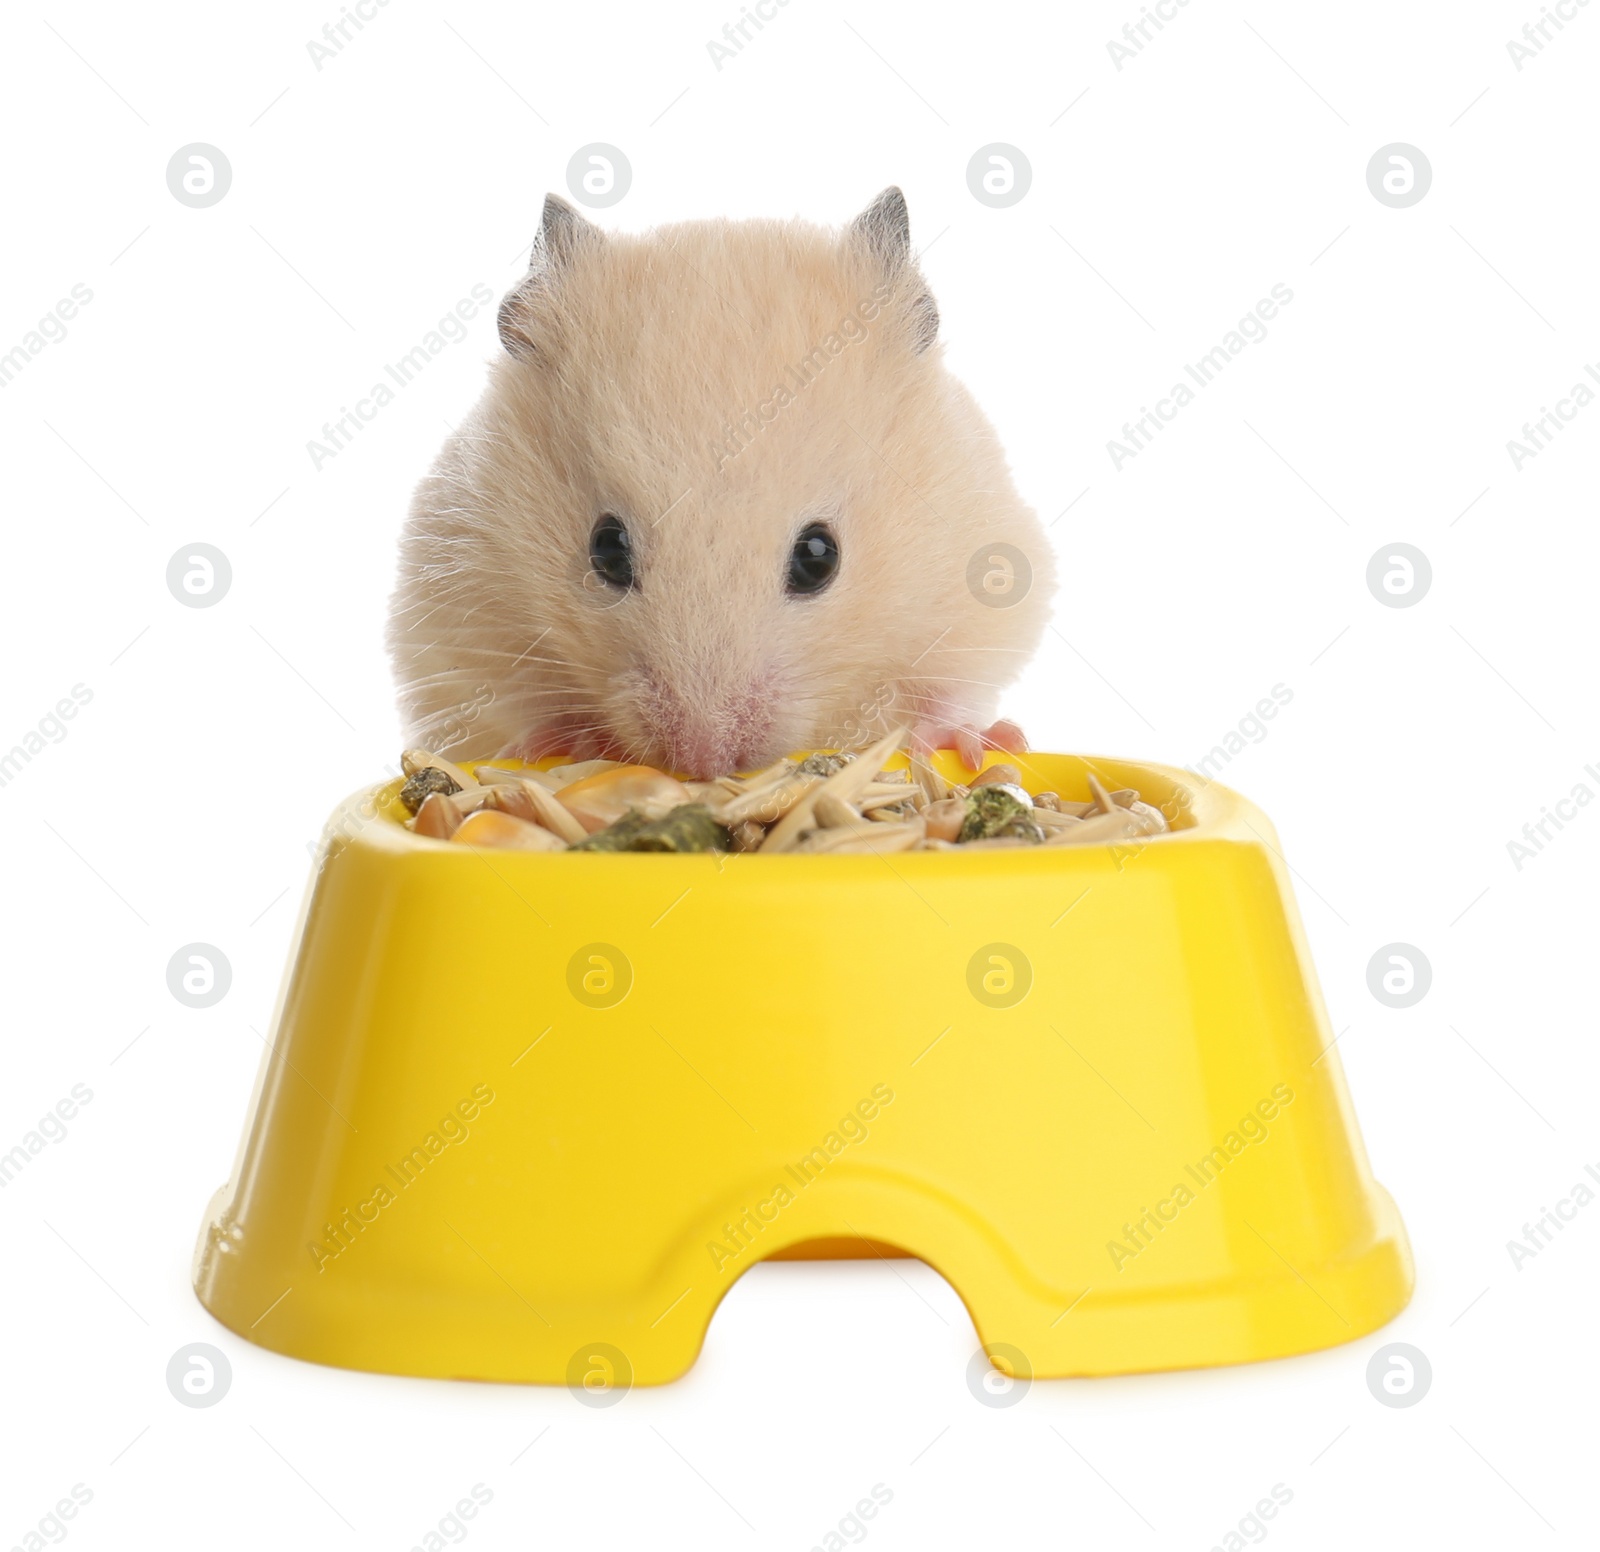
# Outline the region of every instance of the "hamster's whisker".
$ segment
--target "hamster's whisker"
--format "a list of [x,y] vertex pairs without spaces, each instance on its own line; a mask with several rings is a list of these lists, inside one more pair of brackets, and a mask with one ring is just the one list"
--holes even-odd
[[972,678],[940,675],[937,684],[944,685],[961,684],[977,686],[988,689],[1000,689],[1005,688],[1003,682],[979,678]]

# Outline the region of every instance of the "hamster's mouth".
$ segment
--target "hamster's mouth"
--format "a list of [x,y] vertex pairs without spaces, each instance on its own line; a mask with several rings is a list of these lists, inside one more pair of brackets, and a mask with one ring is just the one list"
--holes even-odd
[[708,735],[671,738],[646,734],[629,738],[612,729],[568,718],[542,726],[499,750],[495,758],[514,758],[529,763],[557,755],[571,761],[606,759],[650,766],[689,780],[710,780],[763,768],[781,758],[788,751],[771,738],[730,740]]

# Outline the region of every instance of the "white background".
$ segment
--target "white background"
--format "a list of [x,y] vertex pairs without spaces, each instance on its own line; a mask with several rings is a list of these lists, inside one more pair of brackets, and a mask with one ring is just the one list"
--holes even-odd
[[[1600,763],[1593,685],[1597,406],[1518,471],[1505,444],[1600,361],[1594,180],[1600,3],[1582,11],[1519,73],[1507,53],[1535,4],[1188,5],[1120,72],[1106,50],[1137,4],[951,9],[793,0],[720,72],[706,50],[737,5],[533,7],[393,0],[319,72],[305,46],[338,11],[327,4],[12,7],[4,20],[2,353],[80,282],[94,300],[0,392],[6,590],[0,748],[21,740],[78,683],[93,700],[0,794],[6,850],[0,1152],[80,1082],[94,1099],[0,1196],[5,1404],[0,1410],[0,1546],[20,1540],[76,1481],[95,1495],[68,1527],[74,1546],[411,1547],[477,1482],[495,1494],[468,1535],[473,1546],[813,1547],[879,1481],[895,1496],[869,1528],[874,1546],[1215,1546],[1276,1482],[1294,1492],[1267,1536],[1278,1547],[1591,1545],[1599,1202],[1517,1271],[1506,1244],[1597,1164],[1593,885],[1600,811],[1587,807],[1519,870],[1506,845]],[[399,521],[411,489],[498,350],[491,309],[320,473],[305,444],[481,281],[500,294],[520,272],[542,198],[591,141],[623,148],[634,182],[603,226],[760,214],[843,222],[890,181],[905,188],[952,364],[991,414],[1065,564],[1055,631],[1007,705],[1040,746],[1194,763],[1278,683],[1293,701],[1223,773],[1274,817],[1287,852],[1374,1169],[1400,1203],[1418,1256],[1417,1296],[1392,1327],[1337,1351],[1241,1369],[1036,1386],[1012,1409],[979,1406],[963,1378],[977,1340],[952,1290],[921,1266],[761,1267],[736,1285],[688,1379],[591,1411],[561,1390],[421,1382],[324,1370],[259,1351],[212,1323],[189,1292],[189,1255],[206,1201],[230,1167],[315,837],[332,803],[394,762],[399,740],[380,637]],[[1295,300],[1152,447],[1116,471],[1105,443],[1279,282]],[[170,1355],[197,1340],[230,1354],[232,1391],[207,1411],[177,1406],[163,1380]],[[233,988],[209,1011],[180,1007],[164,981],[173,950],[199,939],[226,951]],[[1379,1406],[1364,1382],[1369,1354],[1398,1339],[1430,1356],[1432,1391],[1408,1410]],[[233,587],[214,609],[180,608],[164,584],[169,556],[201,540],[230,557]],[[1429,556],[1433,586],[1414,608],[1384,608],[1365,585],[1368,558],[1398,540]],[[1427,954],[1433,987],[1412,1009],[1381,1007],[1365,981],[1374,950],[1400,940]],[[223,201],[191,210],[167,192],[167,160],[190,141],[221,147],[234,174]],[[1394,210],[1368,192],[1368,158],[1396,140],[1422,148],[1434,172],[1426,199]],[[991,141],[1022,148],[1034,181],[1019,204],[991,210],[968,192],[967,161]],[[294,774],[270,810],[251,796],[263,765]]]

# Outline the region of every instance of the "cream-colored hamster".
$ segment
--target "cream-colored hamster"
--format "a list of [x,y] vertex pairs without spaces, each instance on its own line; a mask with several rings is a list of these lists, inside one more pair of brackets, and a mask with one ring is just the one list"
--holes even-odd
[[554,195],[547,198],[528,273],[499,309],[504,356],[493,363],[487,390],[416,491],[404,536],[388,634],[407,742],[467,754],[613,756],[702,777],[755,768],[793,750],[856,745],[900,723],[925,747],[1022,747],[1014,725],[994,722],[1000,694],[1034,650],[1046,622],[1055,569],[1039,520],[1018,496],[993,427],[940,360],[937,310],[912,255],[905,198],[891,187],[841,233],[797,221],[689,222],[634,236],[606,234]]

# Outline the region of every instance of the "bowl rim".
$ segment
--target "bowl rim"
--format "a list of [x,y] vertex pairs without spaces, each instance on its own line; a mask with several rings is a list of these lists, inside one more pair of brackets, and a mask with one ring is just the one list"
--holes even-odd
[[[894,853],[893,866],[942,869],[948,862],[966,870],[975,866],[1070,867],[1074,858],[1103,858],[1108,850],[1120,855],[1218,841],[1275,844],[1271,824],[1256,806],[1231,788],[1188,769],[1139,759],[1038,750],[1019,756],[996,750],[986,755],[984,767],[1009,762],[1040,778],[1029,790],[1064,790],[1088,798],[1087,774],[1091,771],[1109,787],[1133,786],[1165,814],[1173,828],[1161,835],[1083,845],[988,850],[963,858],[958,850]],[[318,855],[324,861],[340,841],[394,857],[456,856],[463,860],[491,854],[499,866],[566,866],[567,851],[486,850],[414,834],[401,823],[407,814],[397,795],[405,777],[397,775],[356,790],[336,806],[325,827]],[[716,867],[719,871],[728,859],[724,854],[653,854],[585,852],[576,854],[608,865]],[[853,861],[876,865],[890,859],[870,853],[823,855],[784,853],[764,859],[764,864],[836,869]],[[504,769],[546,769],[572,762],[562,755],[531,762],[503,758],[463,759],[448,757],[468,769],[485,764]],[[977,774],[951,751],[934,751],[934,763],[949,780]],[[884,768],[905,768],[903,753]]]

